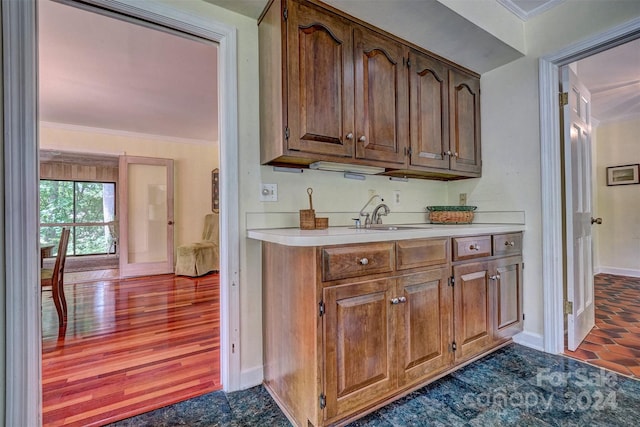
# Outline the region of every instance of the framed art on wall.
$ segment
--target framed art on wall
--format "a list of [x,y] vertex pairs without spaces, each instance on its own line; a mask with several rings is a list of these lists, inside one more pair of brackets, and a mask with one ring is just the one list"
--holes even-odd
[[607,185],[610,186],[620,185],[635,184],[640,184],[639,173],[639,164],[632,164],[630,165],[624,165],[611,167],[607,167]]

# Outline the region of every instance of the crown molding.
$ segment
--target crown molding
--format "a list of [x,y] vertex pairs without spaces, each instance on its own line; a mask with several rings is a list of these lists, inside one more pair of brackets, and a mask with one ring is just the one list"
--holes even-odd
[[513,0],[495,0],[500,4],[506,8],[520,19],[525,22],[529,19],[542,13],[558,5],[567,0],[549,0],[537,7],[533,9],[527,11],[518,6]]

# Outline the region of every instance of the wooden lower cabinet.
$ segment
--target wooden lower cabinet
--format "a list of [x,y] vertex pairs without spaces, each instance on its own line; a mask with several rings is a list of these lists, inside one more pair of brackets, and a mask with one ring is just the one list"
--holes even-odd
[[522,330],[522,258],[518,255],[500,257],[484,256],[479,259],[451,263],[450,239],[422,239],[321,247],[292,247],[263,242],[263,298],[265,386],[294,425],[307,426],[342,425],[439,377],[507,342],[514,334]]

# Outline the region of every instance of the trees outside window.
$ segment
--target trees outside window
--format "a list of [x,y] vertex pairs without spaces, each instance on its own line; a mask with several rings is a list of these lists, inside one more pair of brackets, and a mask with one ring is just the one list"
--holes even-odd
[[115,182],[90,182],[47,180],[40,180],[40,242],[57,245],[63,227],[71,227],[71,232],[67,255],[85,255],[115,253],[116,248],[109,227],[115,220]]

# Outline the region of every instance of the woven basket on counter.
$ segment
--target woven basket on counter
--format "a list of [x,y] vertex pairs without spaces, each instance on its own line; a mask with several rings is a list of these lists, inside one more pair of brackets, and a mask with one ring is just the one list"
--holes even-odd
[[431,223],[438,224],[467,224],[472,223],[474,216],[474,210],[478,207],[474,206],[428,206],[427,209],[429,212],[429,219]]

